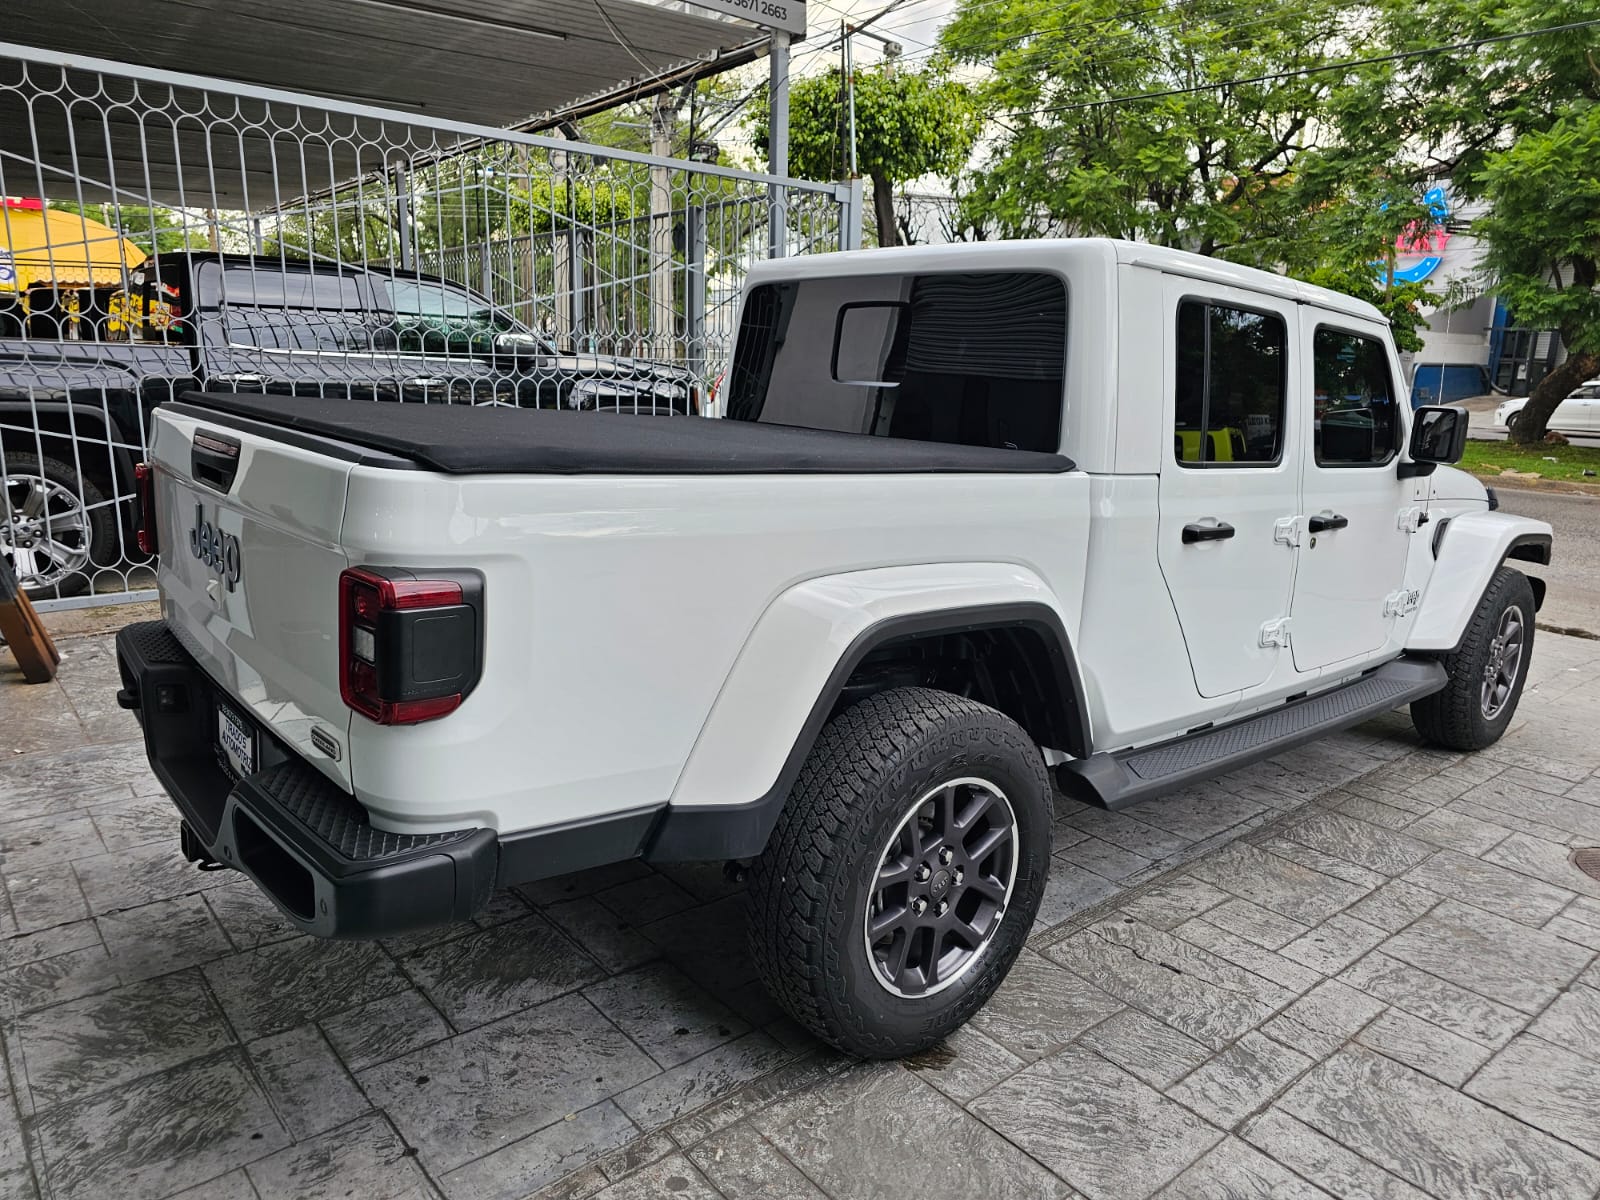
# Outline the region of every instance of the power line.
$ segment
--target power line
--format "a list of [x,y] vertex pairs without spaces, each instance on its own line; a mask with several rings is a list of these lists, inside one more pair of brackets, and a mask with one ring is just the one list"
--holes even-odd
[[1040,115],[1104,107],[1269,82],[1274,82],[1357,67],[1410,60],[1438,54],[1448,54],[1477,49],[1484,46],[1550,34],[1569,32],[1600,26],[1600,17],[1533,30],[1494,35],[1431,47],[1262,74],[1177,88],[1165,89],[1098,100],[1048,106],[1014,115]]
[[[1068,41],[1085,40],[1098,29],[1122,20],[1134,20],[1162,11],[1177,15],[1175,10],[1185,5],[1176,4],[1169,7],[1160,5],[1142,9],[1132,9],[1069,29],[1063,28],[1034,30],[988,43],[983,49],[988,53],[1032,40],[1037,47],[1049,47]],[[1273,22],[1282,17],[1313,13],[1319,8],[1328,15],[1343,14],[1349,7],[1334,0],[1321,6],[1295,3],[1285,3],[1251,20],[1212,26],[1219,31],[1230,33]],[[1156,22],[1146,29],[1114,28],[1099,36],[1104,40],[1121,37],[1151,36],[1163,32],[1171,32],[1176,24]],[[1136,55],[1106,56],[1097,48],[1093,56],[1099,65],[1115,65],[1146,57]],[[928,58],[943,48],[921,42],[928,49],[904,57],[908,60]],[[1215,49],[1227,49],[1242,45],[1244,38],[1230,37],[1215,44]],[[1225,7],[1219,15],[1248,9],[1254,11],[1258,6],[1248,3],[1238,3]],[[1185,0],[1191,5],[1202,0]]]

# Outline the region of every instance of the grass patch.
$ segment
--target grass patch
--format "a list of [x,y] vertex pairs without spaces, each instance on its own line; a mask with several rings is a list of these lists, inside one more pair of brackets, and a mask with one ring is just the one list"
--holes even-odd
[[[1519,446],[1512,443],[1468,439],[1460,467],[1482,477],[1491,478],[1508,469],[1520,472],[1536,472],[1545,479],[1600,483],[1600,447],[1584,446]],[[1585,468],[1597,473],[1592,478],[1582,475]]]

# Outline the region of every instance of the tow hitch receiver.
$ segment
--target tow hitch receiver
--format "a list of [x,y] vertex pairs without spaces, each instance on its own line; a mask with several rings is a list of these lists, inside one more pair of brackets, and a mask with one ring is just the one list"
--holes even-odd
[[187,821],[180,824],[180,850],[186,860],[197,864],[201,871],[210,871],[231,869],[228,865],[211,858],[205,851],[201,842],[194,833]]

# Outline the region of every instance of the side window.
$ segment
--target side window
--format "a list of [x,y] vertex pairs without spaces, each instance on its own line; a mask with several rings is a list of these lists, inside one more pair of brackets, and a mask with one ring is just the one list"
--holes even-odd
[[1397,450],[1399,429],[1396,395],[1392,383],[1387,354],[1380,340],[1321,326],[1313,337],[1315,461],[1323,466],[1383,464],[1391,459]]
[[756,287],[747,298],[729,376],[727,417],[874,436],[1055,453],[1059,447],[1066,357],[1066,289],[1059,277],[1033,272],[972,272],[943,274],[825,277]]
[[222,273],[219,301],[229,343],[285,351],[370,351],[370,334],[357,278],[339,273],[229,265]]
[[1186,467],[1272,465],[1281,459],[1286,391],[1286,325],[1279,316],[1197,300],[1184,300],[1178,307],[1176,408],[1173,444],[1176,461]]

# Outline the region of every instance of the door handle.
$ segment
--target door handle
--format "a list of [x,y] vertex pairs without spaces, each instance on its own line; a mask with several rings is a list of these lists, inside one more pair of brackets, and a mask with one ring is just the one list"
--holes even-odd
[[1318,515],[1310,517],[1308,523],[1310,532],[1315,533],[1346,528],[1349,523],[1348,517],[1334,514],[1332,515]]
[[1184,544],[1229,539],[1235,536],[1234,526],[1225,522],[1218,522],[1210,525],[1194,523],[1187,524],[1183,527],[1182,540]]

